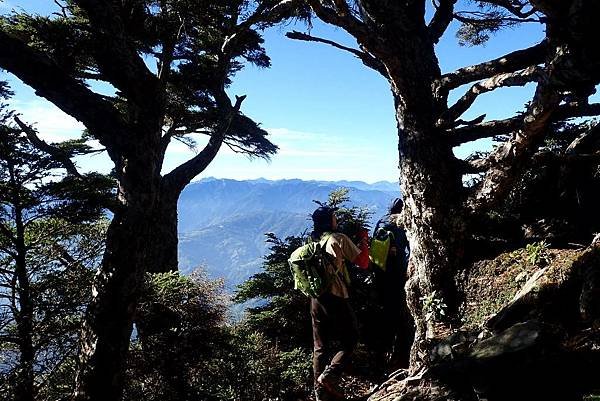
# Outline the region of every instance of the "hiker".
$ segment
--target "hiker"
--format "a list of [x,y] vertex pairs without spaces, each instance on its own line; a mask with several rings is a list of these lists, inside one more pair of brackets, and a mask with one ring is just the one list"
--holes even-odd
[[[358,328],[355,314],[348,300],[349,296],[348,288],[349,276],[345,265],[345,261],[353,262],[362,268],[367,269],[369,263],[368,250],[368,232],[362,229],[361,240],[358,248],[345,234],[336,232],[337,228],[336,209],[326,206],[322,206],[315,210],[312,216],[314,227],[312,234],[313,240],[325,242],[325,250],[331,257],[331,263],[327,264],[327,268],[331,269],[331,275],[332,279],[328,291],[317,297],[311,297],[311,312],[314,344],[313,359],[314,381],[316,400],[343,399],[343,395],[339,387],[339,383],[342,373],[351,361],[351,357],[358,340]],[[330,359],[329,351],[334,352],[333,358]],[[333,348],[333,341],[336,341],[337,347]]]
[[[375,273],[375,280],[378,302],[382,309],[378,325],[378,365],[381,370],[395,370],[408,367],[410,350],[414,335],[414,326],[412,318],[407,307],[405,289],[409,252],[408,241],[400,220],[400,214],[403,208],[403,201],[398,198],[393,201],[387,214],[380,219],[374,229],[372,244],[373,269]],[[376,250],[375,241],[387,241],[387,255],[376,261]]]

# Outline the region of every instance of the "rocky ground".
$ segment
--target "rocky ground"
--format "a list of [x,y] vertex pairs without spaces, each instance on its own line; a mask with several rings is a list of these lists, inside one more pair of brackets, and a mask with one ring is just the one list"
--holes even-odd
[[[553,249],[543,242],[534,243],[524,248],[501,254],[492,259],[477,261],[464,278],[465,301],[461,311],[463,325],[447,338],[439,339],[432,349],[433,367],[410,376],[406,370],[397,371],[383,378],[367,377],[368,366],[359,366],[353,375],[344,376],[342,386],[349,401],[401,401],[405,400],[474,401],[560,401],[600,401],[600,318],[600,235],[593,244],[587,247],[567,249]],[[369,357],[358,353],[357,362]]]
[[600,235],[591,246],[574,249],[551,249],[544,243],[539,243],[475,263],[463,280],[465,300],[462,310],[462,325],[446,338],[434,340],[431,350],[432,367],[410,377],[400,375],[381,385],[368,401],[437,400],[539,401],[562,400],[597,400],[600,393],[600,310]]

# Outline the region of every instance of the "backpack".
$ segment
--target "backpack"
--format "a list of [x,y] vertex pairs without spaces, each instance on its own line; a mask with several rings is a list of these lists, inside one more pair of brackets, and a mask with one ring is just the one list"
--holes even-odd
[[380,228],[375,234],[371,241],[370,248],[370,258],[373,263],[384,271],[386,270],[386,265],[389,252],[391,245],[394,240],[394,235],[391,231],[387,231],[382,228]]
[[324,236],[319,242],[310,242],[296,249],[291,255],[288,261],[294,280],[294,288],[300,290],[305,296],[317,298],[331,288],[332,278],[327,268],[328,265],[332,264],[332,256],[326,252],[326,244],[331,236],[330,234]]

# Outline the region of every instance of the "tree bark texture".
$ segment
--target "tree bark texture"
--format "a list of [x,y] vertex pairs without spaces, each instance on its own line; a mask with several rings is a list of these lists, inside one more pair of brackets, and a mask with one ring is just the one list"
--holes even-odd
[[[116,212],[107,232],[106,249],[101,266],[97,274],[93,290],[93,297],[86,314],[80,340],[81,346],[74,399],[80,401],[120,400],[122,394],[123,384],[123,372],[129,345],[134,315],[140,288],[151,256],[148,245],[152,243],[154,225],[148,223],[155,218],[160,192],[160,164],[154,150],[159,148],[159,135],[148,135],[132,145],[130,156],[123,157],[118,167],[119,181],[118,195],[120,207]],[[156,139],[154,144],[150,138]]]
[[410,276],[406,284],[407,302],[416,324],[415,340],[411,353],[411,370],[415,371],[427,363],[428,348],[427,344],[431,338],[443,336],[456,316],[458,301],[454,277],[459,267],[463,251],[464,231],[464,213],[461,206],[462,198],[462,183],[457,161],[452,152],[452,145],[446,138],[445,132],[434,124],[444,109],[444,100],[436,97],[432,89],[434,81],[441,76],[432,43],[414,38],[402,42],[403,58],[387,57],[384,61],[388,70],[396,107],[396,117],[398,125],[400,172],[400,182],[405,198],[404,220],[411,249]]
[[150,239],[152,245],[149,248],[150,255],[147,271],[151,273],[170,272],[178,270],[178,218],[177,203],[180,193],[167,193],[162,192],[155,216],[147,223],[153,226],[153,233]]

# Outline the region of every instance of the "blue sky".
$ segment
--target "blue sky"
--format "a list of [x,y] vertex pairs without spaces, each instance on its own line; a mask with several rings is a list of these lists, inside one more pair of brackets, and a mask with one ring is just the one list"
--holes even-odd
[[[352,55],[324,45],[296,41],[285,38],[284,33],[291,30],[307,31],[303,24],[272,28],[265,33],[265,46],[272,61],[272,69],[260,69],[249,66],[237,75],[229,91],[231,95],[248,95],[241,110],[260,123],[271,135],[271,140],[281,148],[271,161],[252,160],[225,149],[198,179],[210,176],[222,178],[247,179],[263,177],[270,179],[293,178],[325,180],[397,181],[398,171],[397,135],[392,99],[388,83],[377,73],[365,67]],[[511,51],[530,46],[543,38],[542,26],[528,24],[520,28],[505,30],[494,37],[483,47],[459,47],[454,34],[457,26],[453,25],[438,45],[437,52],[444,73],[465,66],[494,58]],[[41,136],[54,141],[78,136],[83,126],[35,94],[13,77],[7,76],[16,94],[11,104],[28,121],[36,124]],[[533,84],[524,87],[502,89],[480,97],[464,118],[468,119],[486,113],[488,120],[509,117],[530,99],[534,89]],[[43,14],[53,7],[53,0],[8,0],[0,4],[0,13],[16,7]],[[353,40],[342,31],[315,21],[311,33],[353,46]],[[180,143],[169,148],[164,170],[169,170],[194,155]],[[83,169],[108,171],[111,166],[107,158],[101,155],[77,161]],[[462,158],[474,150],[489,149],[492,142],[484,139],[455,150]],[[451,94],[456,99],[467,88],[460,88]]]

